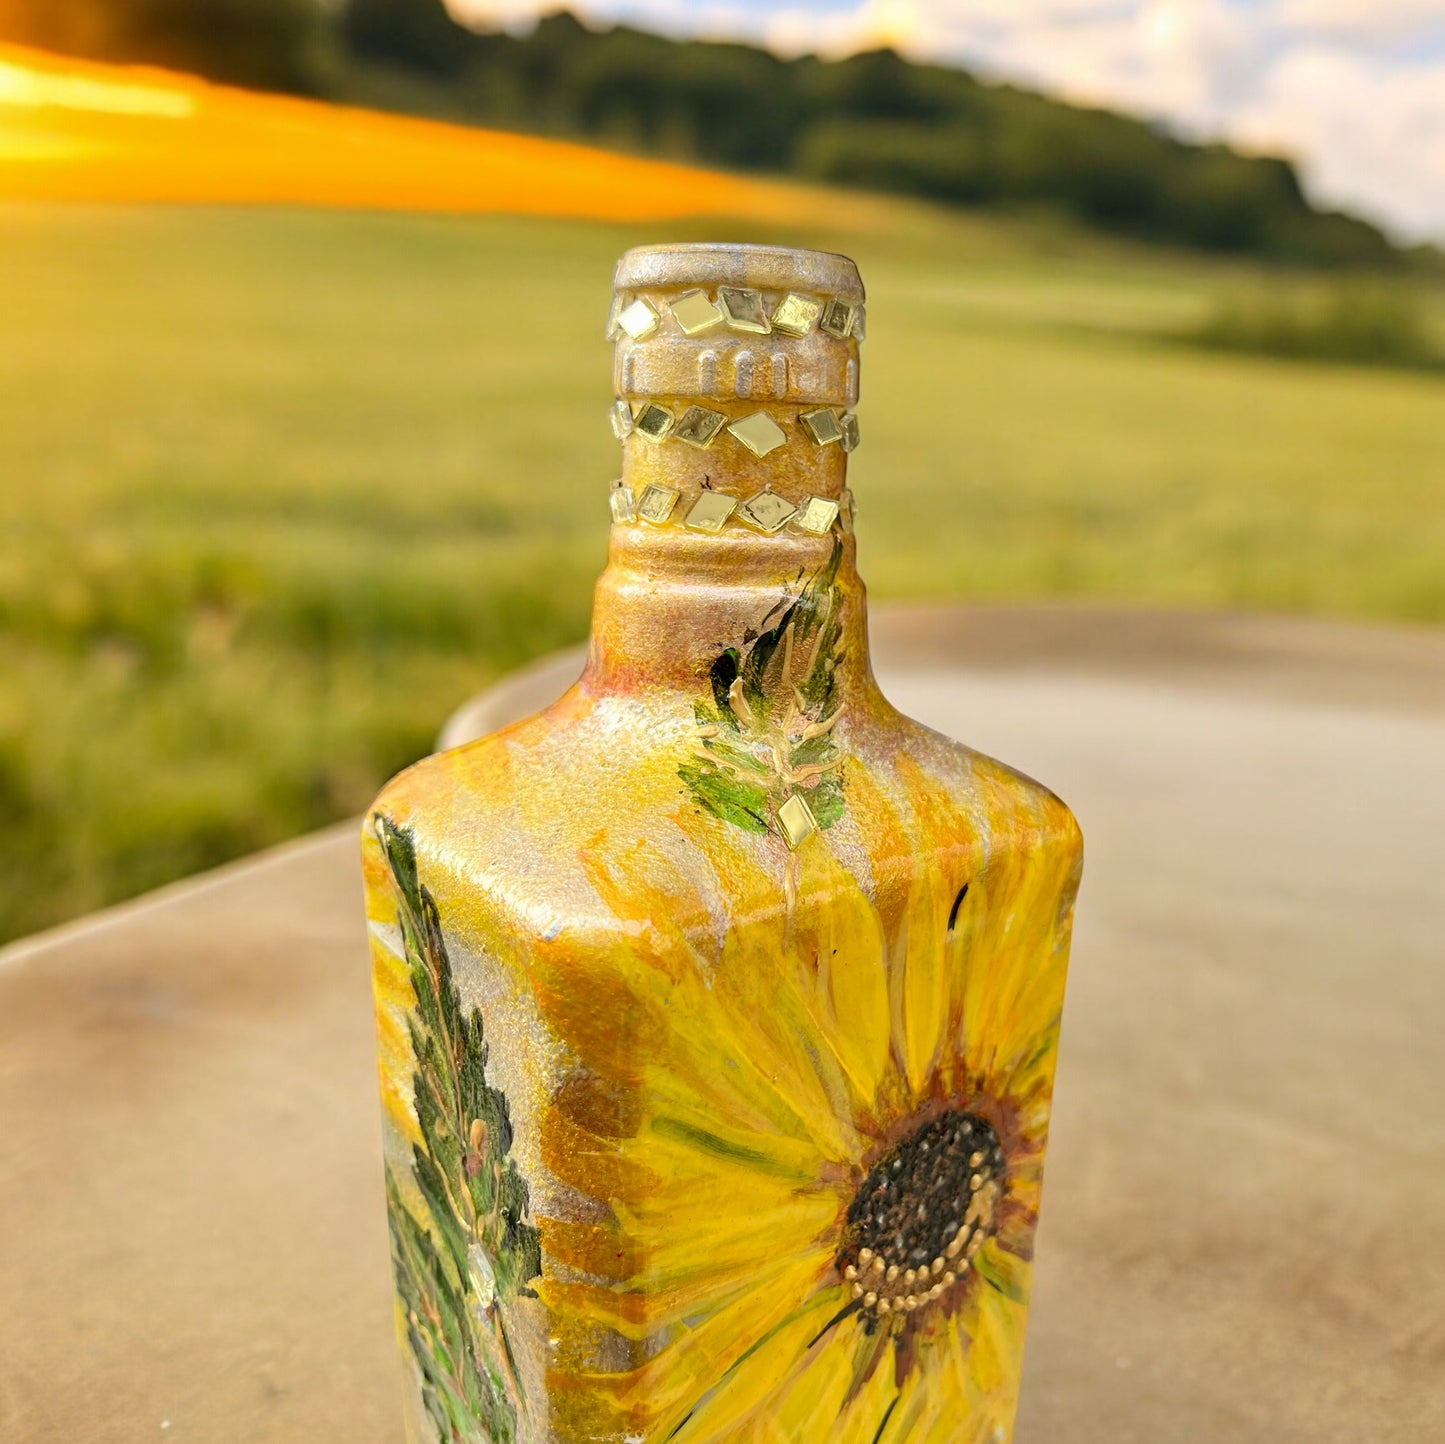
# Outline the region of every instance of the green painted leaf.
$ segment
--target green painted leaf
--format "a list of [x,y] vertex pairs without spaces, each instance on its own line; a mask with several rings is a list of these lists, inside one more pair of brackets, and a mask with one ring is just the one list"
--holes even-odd
[[[842,596],[836,580],[843,547],[838,540],[827,563],[795,594],[781,599],[742,645],[724,649],[708,668],[713,707],[695,706],[698,729],[716,729],[716,735],[699,737],[697,758],[680,766],[678,775],[699,805],[719,819],[753,832],[774,832],[777,810],[799,784],[821,829],[831,827],[844,816],[845,804],[837,769],[843,758],[831,731],[806,739],[802,734],[812,725],[826,723],[836,708],[836,672],[842,653]],[[786,775],[807,768],[801,778]]]
[[421,1374],[423,1403],[443,1442],[455,1444],[517,1444],[522,1401],[515,1359],[507,1330],[508,1307],[517,1297],[532,1295],[531,1282],[540,1275],[540,1234],[529,1221],[529,1188],[510,1157],[513,1135],[506,1095],[486,1082],[488,1051],[480,1010],[466,1014],[454,981],[435,902],[419,880],[412,835],[378,813],[372,820],[394,883],[410,978],[419,1003],[408,1023],[417,1070],[413,1076],[413,1104],[422,1138],[414,1147],[412,1175],[426,1217],[415,1214],[389,1164],[387,1194],[396,1287],[407,1317],[407,1339]]
[[827,829],[841,820],[845,811],[845,803],[841,778],[833,773],[822,778],[814,789],[805,795],[815,818],[820,828]]
[[678,773],[699,804],[718,817],[751,832],[764,833],[769,831],[768,795],[764,788],[747,786],[710,767],[684,763]]

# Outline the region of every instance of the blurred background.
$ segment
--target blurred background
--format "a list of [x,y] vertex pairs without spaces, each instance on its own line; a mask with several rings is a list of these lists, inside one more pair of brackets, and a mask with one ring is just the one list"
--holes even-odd
[[387,775],[427,751],[446,713],[510,667],[583,636],[607,530],[609,351],[602,338],[612,261],[627,245],[672,238],[770,240],[843,250],[857,258],[872,296],[856,489],[863,512],[861,562],[876,597],[1103,598],[1152,606],[1298,612],[1438,625],[1445,616],[1445,11],[1431,0],[938,0],[825,0],[788,4],[592,0],[575,14],[513,0],[0,0],[0,943],[361,810]]

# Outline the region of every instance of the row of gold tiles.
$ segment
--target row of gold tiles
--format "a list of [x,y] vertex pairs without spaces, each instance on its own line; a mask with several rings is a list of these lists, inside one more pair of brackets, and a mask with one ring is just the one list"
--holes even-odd
[[[727,415],[696,404],[688,405],[680,416],[668,407],[655,402],[644,402],[636,412],[628,401],[618,399],[610,411],[610,422],[615,436],[621,441],[635,431],[656,442],[672,439],[706,450],[724,429],[757,457],[764,457],[787,442],[787,429],[763,409],[728,424]],[[855,413],[823,407],[800,413],[796,419],[812,442],[820,447],[836,443],[849,453],[859,445],[859,427]]]
[[[757,289],[719,286],[714,300],[704,289],[692,289],[677,296],[665,307],[684,335],[693,337],[721,327],[748,334],[767,335],[775,332],[797,338],[807,337],[815,329],[840,340],[864,340],[865,306],[834,296],[820,298],[790,291],[770,310],[762,293]],[[642,296],[628,301],[625,295],[615,296],[608,320],[606,339],[614,342],[622,332],[636,342],[655,335],[662,326],[663,312]]]
[[796,505],[767,488],[746,499],[711,490],[702,490],[691,496],[684,507],[682,491],[656,484],[648,484],[638,497],[620,479],[611,489],[610,504],[613,521],[620,523],[647,522],[660,527],[680,520],[688,529],[718,534],[730,521],[737,520],[766,535],[776,534],[786,526],[811,535],[828,534],[842,514],[846,528],[848,513],[844,502],[811,494]]

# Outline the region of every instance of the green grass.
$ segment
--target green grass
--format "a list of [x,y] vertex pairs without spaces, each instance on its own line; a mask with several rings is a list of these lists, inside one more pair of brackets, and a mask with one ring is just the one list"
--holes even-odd
[[1364,279],[1314,278],[1305,283],[1260,285],[1222,297],[1209,317],[1185,338],[1207,347],[1307,360],[1323,360],[1435,370],[1445,369],[1445,350],[1431,333],[1430,317],[1417,292],[1396,280]]
[[[600,334],[612,260],[624,246],[681,230],[304,212],[7,208],[0,223],[0,800],[8,831],[0,889],[0,937],[17,935],[360,809],[388,773],[422,752],[448,710],[508,667],[582,635],[605,543],[605,489],[617,457],[603,420],[611,373]],[[1445,621],[1445,377],[1207,353],[1156,339],[1197,326],[1247,276],[1187,261],[899,207],[893,227],[781,237],[851,250],[872,292],[865,361],[864,446],[855,460],[864,565],[876,596],[1069,596]],[[1423,298],[1438,335],[1441,299]]]

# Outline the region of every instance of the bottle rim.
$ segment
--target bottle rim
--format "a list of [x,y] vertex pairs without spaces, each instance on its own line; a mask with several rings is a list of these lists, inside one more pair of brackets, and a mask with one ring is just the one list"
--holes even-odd
[[830,294],[855,303],[867,299],[857,264],[845,255],[826,251],[737,242],[690,242],[641,246],[630,249],[617,262],[612,283],[617,291],[656,290],[724,285],[768,291],[800,291]]

